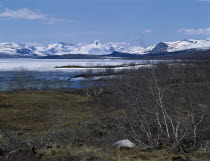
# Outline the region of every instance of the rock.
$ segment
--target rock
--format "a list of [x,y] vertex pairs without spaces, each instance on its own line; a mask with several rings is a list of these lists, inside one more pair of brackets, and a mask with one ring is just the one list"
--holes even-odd
[[115,146],[120,149],[121,148],[134,148],[135,146],[136,145],[129,140],[127,139],[124,140],[121,140],[114,143],[113,146]]

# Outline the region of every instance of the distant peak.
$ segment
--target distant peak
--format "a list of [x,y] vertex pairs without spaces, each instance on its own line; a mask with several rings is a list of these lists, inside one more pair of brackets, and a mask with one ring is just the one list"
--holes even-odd
[[94,44],[97,46],[101,43],[100,42],[99,40],[95,40],[91,43]]
[[203,40],[210,41],[210,38],[206,38]]
[[159,43],[156,45],[161,46],[168,46],[168,42],[163,42],[165,41]]
[[63,45],[68,45],[73,46],[73,44],[71,43],[61,42],[57,43]]

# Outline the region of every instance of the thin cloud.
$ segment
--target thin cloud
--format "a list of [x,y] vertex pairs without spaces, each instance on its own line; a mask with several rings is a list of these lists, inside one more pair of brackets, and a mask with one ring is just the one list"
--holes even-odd
[[34,20],[38,20],[42,19],[41,20],[46,18],[46,15],[45,15],[41,13],[39,13],[35,11],[33,11],[27,8],[23,8],[18,10],[12,10],[8,8],[6,8],[4,12],[0,13],[0,17],[4,17],[16,19],[21,19]]
[[178,32],[183,33],[187,35],[210,35],[210,28],[207,28],[203,29],[182,29],[178,30]]
[[146,29],[145,28],[144,33],[150,33],[154,31],[150,29]]
[[63,21],[63,20],[56,18],[48,18],[46,22],[45,20],[45,24],[55,24],[55,23]]
[[58,20],[60,19],[50,17],[47,15],[37,11],[33,11],[33,10],[27,8],[23,8],[16,10],[12,10],[8,8],[6,8],[4,12],[0,13],[0,17],[3,17],[13,19],[17,19],[34,20],[40,20],[44,21],[45,24],[53,24],[61,20]]

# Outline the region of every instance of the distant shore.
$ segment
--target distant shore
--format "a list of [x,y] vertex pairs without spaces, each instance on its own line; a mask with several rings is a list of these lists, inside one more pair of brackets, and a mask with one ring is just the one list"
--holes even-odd
[[146,65],[146,63],[139,63],[137,64],[133,63],[129,63],[131,64],[127,64],[113,65],[88,65],[84,66],[80,65],[75,65],[59,66],[54,67],[57,68],[79,68],[86,69],[84,68],[91,69],[104,69],[119,68],[134,67],[142,65]]

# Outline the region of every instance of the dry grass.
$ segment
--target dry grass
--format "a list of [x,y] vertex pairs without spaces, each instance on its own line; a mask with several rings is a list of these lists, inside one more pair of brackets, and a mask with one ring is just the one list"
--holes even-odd
[[5,93],[0,94],[0,106],[1,104],[0,113],[0,127],[21,133],[29,135],[36,134],[39,132],[46,131],[49,123],[53,123],[50,121],[52,120],[60,125],[67,127],[71,127],[80,121],[84,121],[90,119],[91,115],[91,108],[88,104],[88,98],[84,96],[72,94],[65,93],[43,92],[35,92],[31,93],[17,93],[3,94]]
[[52,161],[57,160],[60,158],[65,158],[70,161],[78,160],[89,161],[209,161],[210,154],[209,153],[197,151],[197,152],[186,154],[175,154],[168,150],[150,151],[141,148],[127,149],[119,150],[115,148],[111,147],[100,147],[100,148],[89,146],[75,147],[65,146],[58,149],[54,148],[50,149],[45,149],[38,152],[43,155],[43,159],[46,160],[50,160]]
[[[26,138],[36,136],[43,132],[47,132],[52,118],[56,125],[64,127],[66,129],[72,129],[78,122],[90,120],[93,114],[92,109],[94,108],[87,97],[81,94],[47,91],[42,92],[34,91],[35,92],[17,93],[0,93],[0,126],[11,131],[16,134]],[[98,147],[86,144],[82,145],[72,144],[67,143],[66,145],[60,145],[60,147],[44,148],[37,150],[37,156],[42,156],[41,159],[36,159],[42,161],[73,161],[77,160],[90,161],[157,161],[188,161],[189,159],[193,161],[208,161],[210,157],[210,153],[202,152],[198,151],[184,155],[180,154],[175,154],[166,149],[157,151],[149,151],[138,147],[131,149],[118,150],[110,145],[103,144]],[[112,111],[112,115],[121,115],[122,111]],[[0,141],[5,137],[0,133]]]

